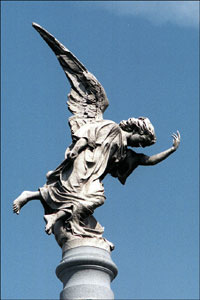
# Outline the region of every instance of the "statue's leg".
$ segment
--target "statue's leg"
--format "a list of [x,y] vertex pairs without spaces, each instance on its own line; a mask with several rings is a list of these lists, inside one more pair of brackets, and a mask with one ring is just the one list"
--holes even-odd
[[46,233],[50,235],[52,232],[53,227],[58,219],[65,218],[69,217],[68,216],[68,213],[64,211],[61,210],[56,213],[47,215],[44,215],[44,219],[46,222],[47,223],[45,229]]
[[42,198],[42,197],[39,191],[33,191],[35,192],[29,191],[23,191],[20,196],[16,198],[13,202],[13,212],[17,214],[19,214],[21,208],[28,202],[32,200],[41,200]]

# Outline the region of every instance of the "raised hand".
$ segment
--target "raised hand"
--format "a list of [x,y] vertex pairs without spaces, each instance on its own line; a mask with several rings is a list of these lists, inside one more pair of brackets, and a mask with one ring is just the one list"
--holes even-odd
[[177,134],[173,133],[172,135],[173,139],[173,149],[176,150],[177,150],[177,149],[179,146],[181,137],[179,131],[177,131]]

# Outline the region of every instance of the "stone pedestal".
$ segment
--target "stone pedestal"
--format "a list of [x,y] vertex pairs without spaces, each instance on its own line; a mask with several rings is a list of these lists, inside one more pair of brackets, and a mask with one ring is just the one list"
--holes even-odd
[[114,245],[102,236],[103,228],[92,215],[82,222],[83,226],[79,228],[83,235],[74,235],[66,226],[62,220],[57,221],[54,227],[54,234],[57,241],[62,250],[62,260],[56,270],[57,277],[60,279],[63,284],[63,289],[60,295],[60,300],[75,300],[114,299],[114,295],[111,289],[110,284],[117,274],[117,268],[111,258],[110,253],[114,248]]
[[[114,299],[114,295],[110,287],[111,281],[116,277],[117,273],[117,268],[111,259],[110,252],[102,247],[91,246],[91,239],[84,239],[84,245],[78,246],[79,239],[71,243],[64,244],[62,248],[63,252],[63,257],[61,262],[58,266],[56,270],[56,274],[63,284],[63,290],[60,295],[60,299],[65,300],[74,300],[80,299],[85,300],[92,299]],[[92,241],[93,244],[96,241]]]

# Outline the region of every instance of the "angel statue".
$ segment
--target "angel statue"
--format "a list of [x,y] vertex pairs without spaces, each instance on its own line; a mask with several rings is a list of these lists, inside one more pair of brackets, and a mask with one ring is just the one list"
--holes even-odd
[[97,80],[71,52],[49,33],[35,22],[33,26],[39,33],[56,55],[71,85],[71,90],[68,96],[68,109],[74,114],[69,119],[69,124],[72,136],[72,144],[66,149],[65,158],[61,164],[53,171],[49,171],[46,176],[47,178],[46,184],[37,191],[24,191],[13,203],[13,212],[19,214],[21,208],[27,203],[32,200],[40,200],[44,208],[45,212],[44,218],[46,222],[46,226],[45,230],[47,234],[54,233],[55,225],[58,221],[62,221],[65,231],[74,236],[85,237],[102,237],[103,229],[100,224],[96,222],[94,227],[88,226],[88,219],[95,220],[92,215],[95,209],[103,204],[105,200],[104,189],[102,181],[107,174],[117,178],[124,185],[127,178],[139,165],[148,166],[154,165],[162,161],[178,149],[180,141],[180,135],[178,131],[172,135],[173,139],[173,143],[172,147],[162,152],[152,156],[148,156],[144,154],[138,153],[128,148],[128,146],[137,148],[150,146],[156,142],[156,137],[154,128],[149,119],[145,117],[131,118],[118,124],[112,121],[103,119],[103,114],[109,103],[103,87]]

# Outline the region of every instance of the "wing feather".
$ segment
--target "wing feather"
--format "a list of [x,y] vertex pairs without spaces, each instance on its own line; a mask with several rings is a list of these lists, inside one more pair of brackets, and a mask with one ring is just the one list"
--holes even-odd
[[57,57],[69,81],[71,86],[71,90],[68,96],[68,109],[75,115],[69,118],[69,122],[72,133],[73,133],[85,123],[95,121],[103,118],[103,113],[109,104],[105,91],[103,87],[95,77],[94,75],[90,73],[80,61],[63,45],[52,35],[39,25],[33,22],[33,27],[39,32],[42,37],[53,51]]

